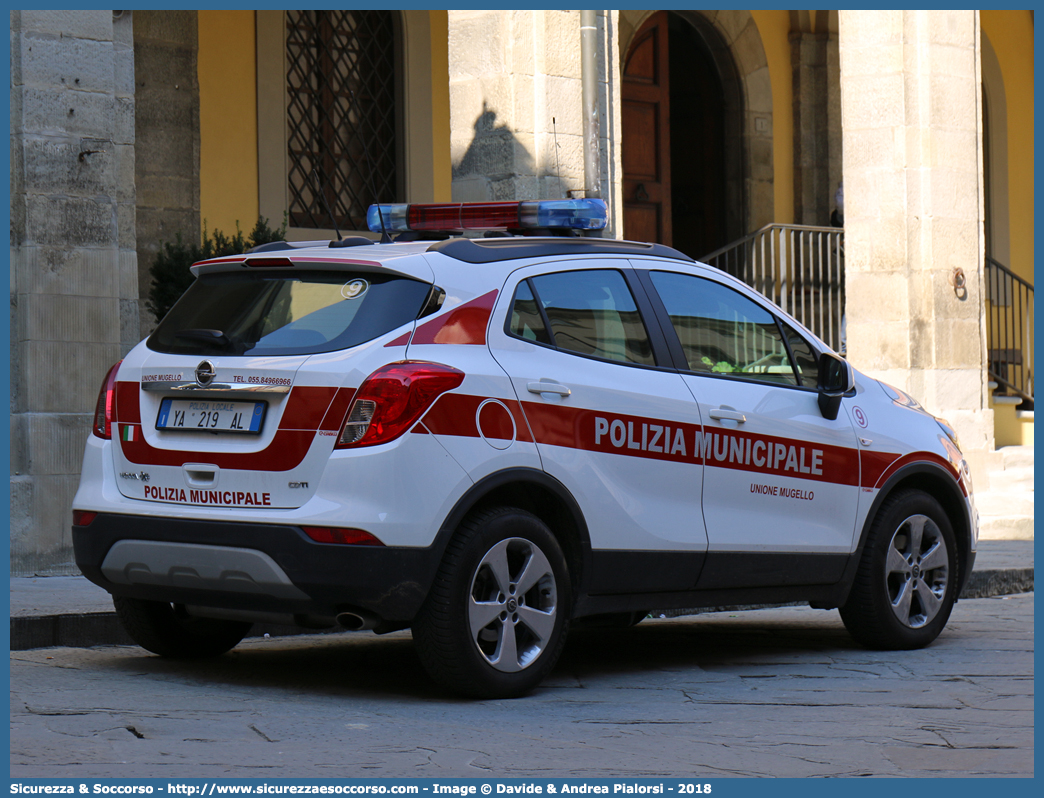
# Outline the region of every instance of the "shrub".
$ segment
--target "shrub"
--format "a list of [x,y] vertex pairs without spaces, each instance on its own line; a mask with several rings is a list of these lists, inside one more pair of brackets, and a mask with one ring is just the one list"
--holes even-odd
[[260,217],[248,237],[244,236],[237,223],[235,235],[230,237],[216,229],[211,237],[207,232],[205,223],[200,243],[187,244],[179,232],[174,242],[163,242],[150,271],[152,283],[146,305],[159,322],[195,279],[188,267],[198,261],[242,253],[262,244],[285,240],[287,222],[285,218],[281,227],[274,229],[269,227],[267,219]]

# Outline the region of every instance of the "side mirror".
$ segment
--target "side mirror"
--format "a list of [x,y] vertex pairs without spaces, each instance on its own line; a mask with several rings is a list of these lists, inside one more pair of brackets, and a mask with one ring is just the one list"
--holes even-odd
[[818,403],[823,417],[829,420],[836,420],[839,410],[842,397],[855,387],[854,371],[849,363],[834,353],[828,352],[821,354],[819,361],[817,390],[819,394]]

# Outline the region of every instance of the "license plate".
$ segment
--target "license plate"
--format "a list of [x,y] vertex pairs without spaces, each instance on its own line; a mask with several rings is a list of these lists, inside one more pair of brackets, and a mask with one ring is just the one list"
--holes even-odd
[[171,431],[206,431],[256,434],[260,433],[266,409],[268,403],[261,401],[224,401],[168,398],[162,400],[156,424],[156,429]]

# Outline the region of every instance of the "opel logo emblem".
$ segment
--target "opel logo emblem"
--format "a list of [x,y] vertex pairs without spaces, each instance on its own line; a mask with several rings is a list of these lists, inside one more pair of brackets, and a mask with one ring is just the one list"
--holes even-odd
[[216,375],[215,366],[208,360],[204,360],[196,367],[195,374],[195,380],[200,387],[206,387],[212,383]]

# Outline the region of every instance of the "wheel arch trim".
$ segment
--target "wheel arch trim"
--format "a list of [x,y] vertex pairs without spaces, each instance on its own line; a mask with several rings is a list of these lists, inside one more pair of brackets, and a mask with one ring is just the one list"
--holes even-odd
[[[534,468],[517,467],[496,472],[481,479],[472,485],[457,502],[443,521],[436,537],[436,546],[441,560],[452,536],[468,514],[499,490],[513,486],[524,487],[529,486],[548,491],[560,501],[575,528],[578,548],[576,565],[580,572],[574,575],[573,601],[586,592],[585,586],[591,572],[591,544],[587,524],[579,504],[563,483],[545,472]],[[534,513],[550,527],[555,535],[561,540],[562,530],[556,530],[540,513]]]
[[885,500],[913,478],[924,477],[943,487],[947,495],[940,496],[933,492],[926,491],[942,504],[952,523],[957,544],[960,568],[956,597],[960,595],[969,577],[969,569],[964,565],[969,562],[972,549],[972,532],[976,521],[971,516],[971,507],[968,498],[954,479],[952,473],[934,461],[918,460],[907,464],[896,470],[880,488],[864,520],[857,547],[851,555],[843,577],[844,593],[841,604],[847,599],[857,571],[871,527]]

